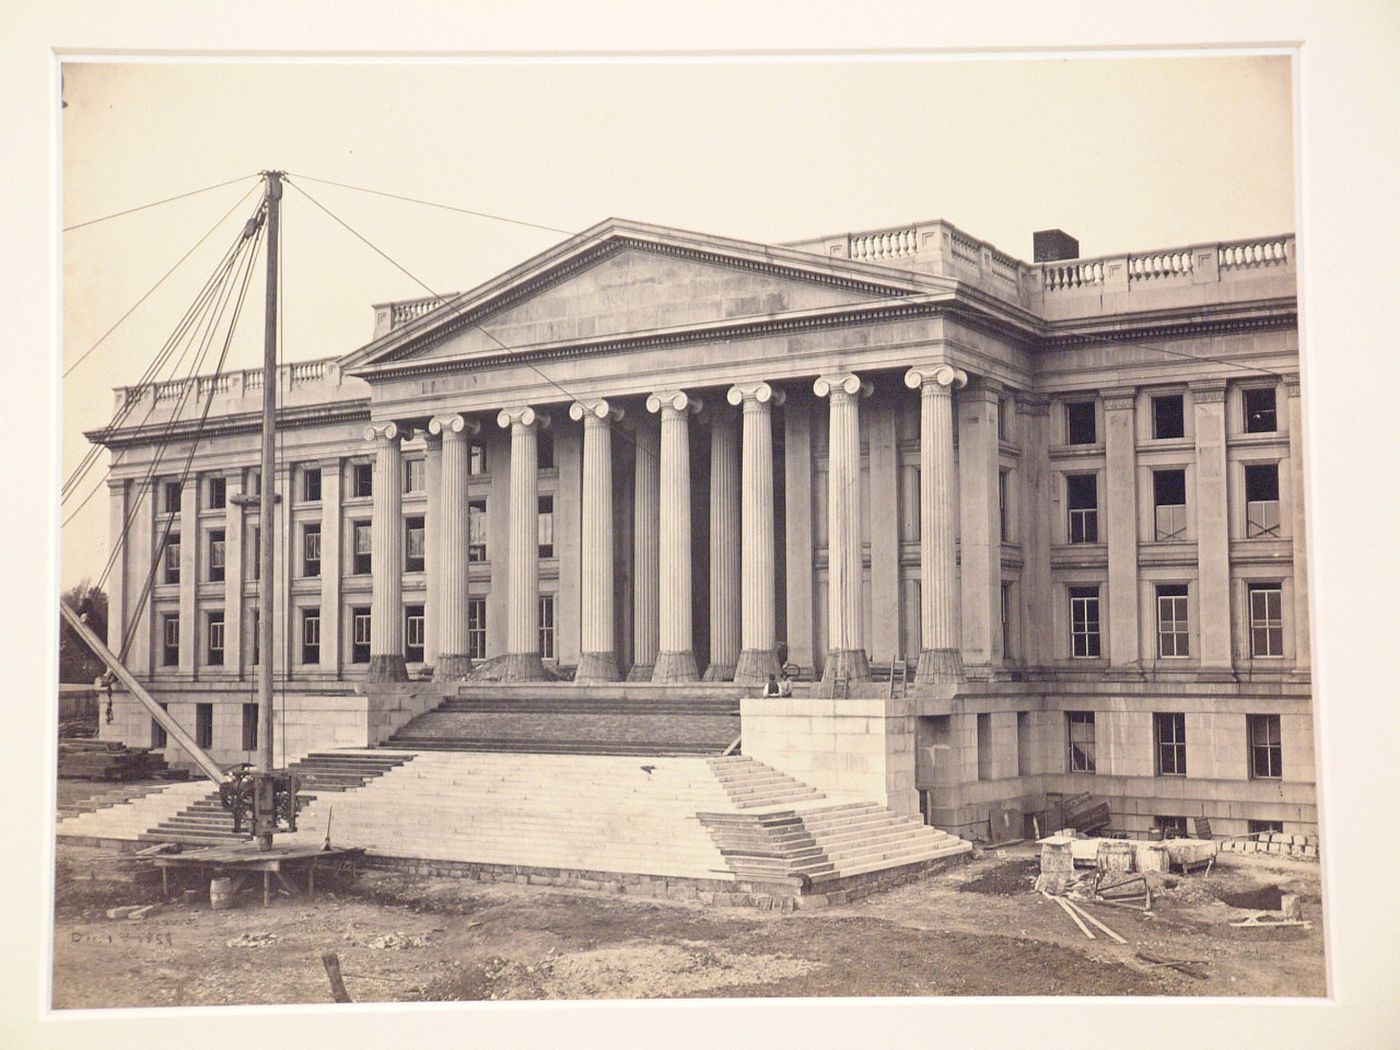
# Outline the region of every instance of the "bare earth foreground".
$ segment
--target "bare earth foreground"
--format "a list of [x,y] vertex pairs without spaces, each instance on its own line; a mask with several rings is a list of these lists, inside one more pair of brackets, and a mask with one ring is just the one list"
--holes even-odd
[[[1089,906],[1093,913],[1128,941],[1087,940],[1055,904],[1031,890],[1036,847],[1026,845],[988,854],[962,867],[852,904],[796,913],[718,908],[590,892],[426,878],[376,870],[340,882],[314,899],[281,897],[265,908],[258,892],[244,895],[235,911],[210,911],[206,893],[196,904],[168,903],[141,921],[105,918],[109,906],[160,900],[159,886],[103,881],[118,855],[110,851],[60,844],[56,892],[54,1008],[319,1003],[332,1001],[321,954],[336,952],[354,1001],[837,996],[1072,995],[1324,996],[1325,990],[1322,917],[1316,864],[1233,857],[1206,877],[1171,878],[1152,918],[1119,908]],[[1255,912],[1224,903],[1222,895],[1255,910],[1269,907],[1276,888],[1300,894],[1311,929],[1238,929],[1228,925]],[[1203,980],[1141,961],[1136,952],[1202,961]]]

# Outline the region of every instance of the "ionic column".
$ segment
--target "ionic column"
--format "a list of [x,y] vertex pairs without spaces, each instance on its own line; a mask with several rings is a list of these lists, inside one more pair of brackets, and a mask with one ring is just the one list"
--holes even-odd
[[402,593],[402,576],[404,565],[404,531],[402,511],[402,468],[401,440],[407,436],[405,429],[395,422],[368,425],[364,438],[374,444],[373,509],[371,540],[372,585],[370,659],[365,678],[370,681],[406,681],[407,677],[404,655],[404,633]]
[[647,400],[648,411],[661,415],[659,527],[659,648],[651,681],[659,683],[695,681],[698,677],[693,648],[690,497],[689,416],[701,409],[701,403],[681,390],[650,395]]
[[711,417],[710,501],[710,662],[703,676],[705,681],[731,681],[740,659],[741,630],[740,583],[741,514],[740,509],[740,445],[735,416],[727,406],[718,406]]
[[772,406],[784,403],[784,393],[764,383],[732,386],[726,396],[731,405],[742,405],[742,468],[741,621],[742,647],[734,677],[735,682],[760,683],[779,670],[776,649],[776,558],[775,554],[772,419]]
[[947,365],[927,369],[911,369],[905,376],[906,386],[920,391],[920,496],[921,647],[915,683],[954,682],[961,680],[964,672],[960,649],[959,596],[956,549],[957,542],[952,411],[952,394],[967,384],[967,373]]
[[659,574],[658,569],[659,539],[660,438],[658,429],[645,420],[638,420],[635,429],[634,515],[633,528],[633,665],[628,674],[628,681],[651,681],[659,645]]
[[464,681],[474,666],[468,652],[467,609],[469,593],[468,534],[468,492],[470,440],[480,429],[479,424],[458,414],[430,418],[429,432],[441,438],[441,476],[436,508],[441,520],[439,561],[433,573],[441,588],[437,605],[439,650],[434,667],[434,681]]
[[502,680],[537,680],[545,677],[539,650],[538,609],[538,427],[549,423],[547,418],[528,406],[503,409],[497,417],[498,425],[509,430],[511,437],[511,468],[509,496],[507,605],[507,649],[502,676]]
[[623,416],[622,409],[611,406],[605,399],[589,402],[573,402],[569,409],[570,418],[583,421],[582,518],[581,529],[581,654],[575,677],[576,682],[613,682],[620,677],[614,645],[615,630],[611,426]]
[[851,373],[818,377],[813,388],[816,395],[830,399],[828,490],[829,633],[828,657],[823,673],[824,683],[839,678],[849,681],[870,679],[869,659],[865,650],[862,608],[862,545],[860,519],[860,455],[859,400],[874,392],[870,383]]

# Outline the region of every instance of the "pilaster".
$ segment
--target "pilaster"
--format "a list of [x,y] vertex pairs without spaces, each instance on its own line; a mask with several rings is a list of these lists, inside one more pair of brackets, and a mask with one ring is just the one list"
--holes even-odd
[[970,676],[989,677],[999,653],[1000,539],[998,504],[999,444],[996,425],[997,402],[1000,391],[996,385],[981,380],[959,395],[958,408],[959,446],[958,455],[961,514],[960,550],[961,554],[961,644],[963,664]]
[[1109,667],[1115,671],[1141,672],[1138,588],[1138,538],[1137,515],[1135,389],[1128,387],[1104,391],[1106,520],[1108,576],[1106,609],[1101,613],[1107,618]]
[[1050,566],[1052,490],[1049,469],[1049,400],[1022,395],[1018,400],[1022,440],[1023,483],[1021,507],[1022,547],[1024,560],[1019,613],[1023,627],[1021,633],[1025,663],[1030,666],[1047,666],[1052,659],[1054,614]]
[[240,468],[224,472],[226,502],[224,514],[225,542],[224,628],[224,670],[231,676],[241,675],[243,656],[243,611],[242,592],[244,576],[244,510],[235,500],[242,494],[243,472]]
[[1196,497],[1198,573],[1195,601],[1199,622],[1200,667],[1202,671],[1229,671],[1232,666],[1232,648],[1226,429],[1225,399],[1226,385],[1223,380],[1215,380],[1191,385],[1196,447]]
[[179,520],[178,526],[181,538],[179,607],[180,639],[178,670],[182,676],[194,676],[202,640],[197,597],[200,567],[205,559],[201,550],[203,542],[198,520],[198,499],[199,493],[198,474],[191,472],[181,489]]
[[320,668],[340,674],[343,657],[340,640],[342,619],[343,527],[343,460],[335,457],[320,461],[321,477],[321,624]]
[[1289,374],[1284,377],[1284,386],[1288,400],[1291,518],[1293,569],[1293,612],[1295,669],[1306,674],[1310,669],[1310,632],[1306,529],[1306,489],[1303,434],[1303,407],[1299,374]]

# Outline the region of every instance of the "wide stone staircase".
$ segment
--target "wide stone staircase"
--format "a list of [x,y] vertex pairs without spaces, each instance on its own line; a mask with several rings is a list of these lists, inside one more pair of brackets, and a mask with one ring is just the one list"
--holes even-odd
[[702,684],[659,691],[648,683],[591,686],[491,683],[459,685],[457,695],[409,722],[392,736],[385,746],[398,749],[609,755],[721,754],[736,741],[740,733],[739,700],[746,690],[729,684]]

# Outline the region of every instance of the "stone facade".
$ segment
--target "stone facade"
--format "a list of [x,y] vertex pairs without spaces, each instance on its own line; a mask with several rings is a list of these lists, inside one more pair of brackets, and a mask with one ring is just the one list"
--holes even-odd
[[[943,222],[769,246],[610,219],[461,296],[376,306],[373,341],[342,357],[283,368],[274,585],[278,612],[272,657],[288,696],[397,695],[397,682],[429,678],[443,691],[472,672],[526,680],[575,672],[582,681],[762,681],[785,660],[799,675],[798,695],[778,708],[746,702],[744,750],[839,793],[854,783],[963,836],[986,838],[1011,815],[1043,811],[1057,795],[1093,794],[1130,832],[1204,815],[1225,835],[1278,821],[1289,834],[1316,831],[1293,236],[1025,264]],[[253,686],[256,514],[230,498],[256,490],[261,371],[117,391],[119,403],[141,399],[140,423],[89,435],[112,450],[111,524],[124,552],[111,578],[111,643],[177,716],[194,692],[220,706],[247,703]],[[326,743],[370,743],[394,715],[327,715]],[[148,720],[131,710],[105,732],[149,744]],[[183,490],[178,478],[206,396],[212,407]],[[232,717],[215,717],[214,754],[236,755]],[[347,724],[364,722],[365,741],[341,741]]]

